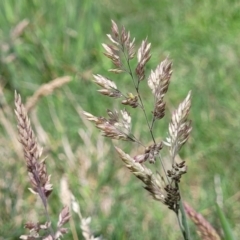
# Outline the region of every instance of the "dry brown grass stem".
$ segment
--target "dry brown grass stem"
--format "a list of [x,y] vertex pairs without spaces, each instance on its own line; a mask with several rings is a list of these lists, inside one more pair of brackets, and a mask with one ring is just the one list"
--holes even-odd
[[55,89],[59,88],[65,84],[69,83],[71,81],[71,77],[69,76],[63,76],[65,77],[60,77],[53,80],[48,83],[41,86],[39,88],[32,96],[28,98],[26,103],[25,105],[27,112],[31,111],[32,108],[34,108],[41,97],[46,96],[52,93]]
[[184,207],[186,212],[189,217],[194,223],[198,229],[198,232],[202,239],[205,240],[219,240],[221,239],[217,232],[216,231],[208,221],[200,214],[195,211],[188,203],[184,202]]

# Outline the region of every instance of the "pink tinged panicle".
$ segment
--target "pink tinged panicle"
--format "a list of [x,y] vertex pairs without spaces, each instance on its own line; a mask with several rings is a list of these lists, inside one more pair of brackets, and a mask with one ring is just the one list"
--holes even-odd
[[195,211],[190,205],[185,202],[184,203],[184,207],[186,212],[189,217],[194,223],[198,229],[198,232],[202,239],[211,240],[220,240],[221,238],[211,224],[200,214]]
[[169,86],[170,80],[172,73],[172,64],[167,58],[159,64],[155,70],[156,71],[151,71],[151,73],[148,79],[148,84],[154,95],[155,101],[154,110],[153,112],[155,119],[160,119],[164,117],[165,115],[165,103],[163,99],[165,94],[167,91]]
[[140,82],[141,81],[145,78],[145,66],[147,62],[148,62],[151,57],[150,53],[151,43],[147,43],[147,39],[143,41],[142,42],[141,46],[138,50],[137,56],[138,62],[138,64],[135,70],[136,73]]
[[170,152],[173,159],[184,144],[188,139],[191,131],[192,129],[190,120],[188,120],[188,117],[191,105],[191,91],[190,91],[187,96],[174,112],[172,114],[171,123],[170,121],[169,128],[169,136],[166,140],[165,144],[170,147]]
[[127,54],[127,60],[133,59],[135,55],[135,51],[134,49],[135,47],[134,42],[135,44],[135,40],[134,38],[131,42],[130,37],[130,32],[126,32],[126,30],[123,26],[122,28],[121,35],[121,41],[122,51]]
[[111,59],[116,68],[116,69],[109,70],[115,73],[119,73],[124,72],[124,71],[121,59],[121,55],[123,52],[127,59],[127,61],[133,59],[135,55],[135,51],[134,49],[135,47],[134,42],[135,44],[135,39],[131,40],[130,37],[130,32],[127,32],[125,28],[123,26],[120,33],[119,29],[116,23],[112,20],[112,23],[111,34],[107,34],[108,39],[111,41],[112,45],[108,44],[102,44],[102,45],[105,50],[105,51],[104,55],[110,59]]
[[51,194],[52,190],[52,186],[50,183],[50,176],[47,175],[45,160],[39,161],[41,153],[38,149],[37,143],[28,117],[24,106],[22,104],[20,95],[15,92],[15,113],[17,118],[18,124],[19,140],[23,147],[24,155],[26,162],[28,172],[32,186],[31,192],[38,193],[46,207],[46,198]]
[[114,46],[107,44],[102,44],[102,45],[105,50],[104,55],[110,59],[111,59],[113,63],[117,68],[121,68],[122,65],[121,60],[119,54],[119,50],[117,46],[114,47]]
[[119,30],[117,24],[112,20],[111,19],[112,24],[111,31],[112,29],[112,34],[114,38],[115,39],[119,38]]
[[159,95],[163,98],[168,89],[169,83],[172,73],[172,62],[167,58],[159,64],[155,70],[155,71],[152,70],[150,75],[148,79],[148,84],[150,88],[155,96]]
[[128,57],[129,59],[133,59],[135,56],[135,38],[131,41],[133,42],[128,43],[127,47],[128,51]]

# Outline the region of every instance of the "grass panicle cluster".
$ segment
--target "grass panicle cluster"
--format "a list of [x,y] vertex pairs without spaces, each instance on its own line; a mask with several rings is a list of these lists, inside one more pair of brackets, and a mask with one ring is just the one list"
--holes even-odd
[[[107,109],[107,117],[97,117],[90,113],[82,111],[88,121],[94,122],[96,127],[100,130],[103,136],[116,140],[121,140],[143,147],[143,151],[136,154],[128,154],[116,145],[115,149],[125,166],[144,184],[144,188],[149,192],[153,199],[162,203],[175,213],[184,239],[191,239],[186,218],[186,214],[194,222],[202,239],[217,240],[221,238],[208,221],[185,202],[183,203],[180,187],[182,176],[188,172],[186,162],[181,160],[178,155],[180,150],[189,138],[192,128],[192,124],[189,115],[191,107],[191,90],[185,98],[171,114],[171,119],[169,123],[167,136],[160,140],[155,130],[159,121],[164,119],[167,108],[165,97],[168,91],[172,73],[172,62],[168,57],[158,64],[156,68],[148,73],[146,66],[151,58],[151,43],[146,39],[141,42],[140,46],[136,51],[135,40],[124,27],[121,28],[112,20],[111,34],[107,34],[110,43],[102,45],[105,50],[104,55],[112,61],[114,68],[110,69],[110,73],[127,75],[132,83],[132,91],[122,89],[118,87],[115,81],[99,74],[93,75],[94,81],[100,88],[97,92],[114,100],[119,99],[124,108],[120,110],[116,109],[111,110]],[[23,148],[24,156],[31,185],[30,191],[39,197],[44,209],[45,222],[27,222],[25,226],[29,231],[29,235],[21,235],[20,239],[30,240],[34,239],[55,240],[65,236],[68,231],[64,226],[69,220],[74,239],[78,239],[75,227],[70,216],[70,209],[79,216],[81,233],[85,239],[102,239],[96,236],[90,229],[91,218],[83,218],[79,205],[73,193],[69,190],[67,180],[63,180],[65,186],[61,200],[65,207],[60,211],[56,229],[54,229],[49,212],[48,200],[53,190],[51,175],[47,174],[46,158],[42,158],[42,151],[38,145],[27,114],[35,107],[40,98],[49,94],[56,89],[69,82],[72,78],[65,76],[56,79],[47,84],[42,85],[33,96],[29,98],[24,107],[20,95],[15,92],[15,112],[18,124],[19,141]],[[131,113],[138,109],[143,114],[150,138],[150,144],[137,137],[133,130],[135,125]],[[152,109],[148,108],[143,96],[143,88],[146,92],[144,84],[148,86],[152,96]],[[12,37],[17,38],[29,23],[23,21]],[[154,165],[158,160],[162,169],[154,171],[148,164]],[[169,153],[163,161],[163,148]],[[167,165],[165,159],[169,161]]]
[[[16,125],[16,120],[13,108],[14,90],[20,93],[38,145],[43,148],[41,160],[46,156],[47,175],[51,174],[50,184],[53,184],[53,191],[48,198],[48,209],[51,216],[52,227],[56,229],[59,212],[62,206],[68,205],[72,216],[69,221],[69,231],[63,239],[83,239],[79,217],[71,210],[71,204],[65,202],[67,195],[60,195],[60,180],[65,176],[70,188],[80,206],[84,217],[91,216],[91,235],[96,236],[102,235],[106,239],[160,239],[176,240],[181,238],[174,212],[169,210],[165,205],[152,199],[148,192],[140,188],[146,184],[138,179],[126,168],[113,147],[110,139],[101,136],[93,123],[88,121],[82,114],[83,108],[94,115],[109,118],[105,111],[107,107],[111,110],[116,108],[121,116],[118,103],[130,113],[133,122],[131,132],[144,142],[145,148],[132,141],[113,141],[117,147],[124,150],[128,155],[157,176],[155,168],[159,170],[159,176],[165,175],[157,157],[156,164],[149,164],[151,150],[154,146],[147,129],[144,114],[138,109],[140,101],[126,74],[115,74],[103,70],[113,69],[117,72],[121,72],[103,53],[102,43],[112,43],[104,38],[105,33],[111,33],[111,17],[118,23],[118,35],[121,35],[121,23],[131,32],[129,44],[136,38],[132,52],[135,56],[130,62],[134,76],[136,77],[137,55],[143,39],[147,45],[151,42],[149,55],[152,55],[145,68],[145,80],[141,81],[139,90],[145,106],[150,125],[154,109],[154,94],[147,84],[150,74],[155,71],[166,55],[169,63],[173,60],[171,82],[164,97],[159,99],[158,107],[165,109],[162,121],[152,127],[157,146],[165,140],[160,151],[166,170],[171,170],[171,159],[166,139],[171,113],[185,97],[191,88],[192,94],[192,106],[190,112],[193,128],[189,139],[175,158],[176,163],[186,160],[187,174],[182,175],[180,185],[182,198],[215,227],[221,239],[240,239],[240,230],[239,153],[239,140],[240,116],[238,112],[240,98],[239,63],[240,49],[239,45],[240,11],[239,1],[192,1],[107,1],[29,1],[25,0],[19,1],[3,0],[0,4],[0,127],[1,131],[0,146],[1,157],[0,180],[0,240],[18,240],[20,235],[28,234],[28,229],[23,228],[24,224],[29,221],[45,223],[45,215],[40,197],[31,193],[28,188],[33,188],[30,183]],[[116,85],[117,89],[125,93],[125,97],[115,99],[114,94],[121,94],[110,87],[106,90],[113,91],[113,98],[100,96],[95,90],[104,88],[90,82],[98,72]],[[64,76],[70,76],[74,80],[52,92],[45,85]],[[203,239],[197,235],[196,227],[188,217],[192,239]],[[220,191],[216,191],[215,176],[219,176],[219,187]],[[127,68],[126,62],[120,51],[123,68]],[[138,111],[128,108],[136,106]]]
[[63,228],[63,225],[69,221],[70,216],[69,209],[67,206],[62,209],[59,215],[57,226],[57,230],[55,232],[51,225],[51,221],[48,209],[48,198],[52,192],[53,187],[50,181],[51,175],[47,175],[47,170],[45,162],[45,159],[41,160],[41,152],[38,145],[32,129],[31,124],[24,106],[21,99],[20,95],[15,92],[15,113],[17,118],[18,124],[19,140],[23,147],[24,155],[27,167],[29,177],[32,188],[30,188],[31,192],[39,196],[42,202],[44,208],[46,219],[46,223],[38,223],[29,222],[25,224],[25,228],[29,229],[29,235],[23,235],[19,238],[26,240],[31,240],[40,238],[46,240],[51,240],[60,239],[60,237],[67,233],[67,228]]
[[[108,118],[94,116],[90,113],[84,112],[88,120],[94,122],[97,128],[99,128],[104,136],[114,139],[128,141],[135,143],[144,147],[144,152],[131,157],[118,147],[115,147],[120,157],[128,169],[145,184],[144,188],[149,191],[153,198],[168,206],[168,208],[175,212],[179,220],[179,224],[185,239],[189,239],[189,235],[186,222],[180,223],[179,213],[185,210],[180,210],[180,205],[181,197],[179,187],[181,176],[186,173],[186,165],[184,161],[176,161],[176,157],[179,151],[188,139],[192,129],[191,122],[188,118],[191,105],[191,90],[183,101],[173,113],[169,125],[168,135],[165,140],[156,142],[157,136],[155,136],[154,128],[158,120],[162,119],[165,115],[166,104],[164,97],[167,92],[172,74],[172,62],[167,58],[158,65],[155,70],[152,70],[148,78],[146,76],[146,65],[151,57],[151,45],[146,38],[136,52],[135,49],[135,39],[131,39],[130,33],[123,26],[121,30],[113,20],[112,23],[111,34],[106,34],[111,44],[102,44],[105,50],[104,55],[110,59],[116,68],[108,70],[117,74],[128,74],[135,90],[135,95],[131,92],[126,93],[118,88],[115,82],[101,75],[94,75],[94,82],[103,89],[97,90],[102,94],[109,97],[120,98],[123,105],[127,108],[128,106],[134,109],[139,109],[143,112],[151,138],[152,144],[148,146],[135,136],[132,131],[132,126],[131,115],[125,108],[119,111],[115,109],[112,111],[107,109]],[[145,107],[141,90],[145,79],[153,95],[153,106],[151,111],[152,115],[151,120],[148,119],[147,109]],[[160,151],[165,147],[168,148],[172,169],[166,169],[162,160]],[[161,173],[154,174],[147,165],[147,161],[153,165],[159,159],[162,166]],[[137,57],[137,63],[133,68],[131,60]]]

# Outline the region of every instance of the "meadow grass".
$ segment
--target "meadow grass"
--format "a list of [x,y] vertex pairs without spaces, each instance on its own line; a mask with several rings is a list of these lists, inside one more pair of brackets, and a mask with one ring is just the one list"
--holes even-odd
[[[60,196],[60,181],[63,175],[67,177],[69,186],[82,209],[82,215],[92,217],[91,227],[96,236],[101,235],[107,239],[159,239],[181,239],[181,233],[178,229],[174,215],[169,214],[166,208],[151,200],[141,187],[122,165],[112,147],[110,141],[99,136],[95,130],[79,114],[82,109],[87,109],[98,116],[104,111],[107,100],[103,97],[96,103],[96,87],[92,82],[92,73],[102,73],[111,67],[110,61],[103,57],[101,43],[105,41],[105,33],[109,32],[111,19],[126,27],[139,41],[147,36],[152,44],[152,56],[149,69],[154,67],[168,55],[173,59],[173,75],[167,99],[169,106],[176,106],[180,99],[184,98],[189,89],[192,89],[192,100],[191,117],[193,124],[193,130],[187,145],[181,150],[180,155],[188,164],[188,171],[181,185],[185,200],[193,206],[196,211],[201,212],[216,229],[221,229],[214,205],[216,201],[214,179],[216,175],[220,176],[224,211],[238,239],[240,235],[239,228],[240,217],[239,194],[239,143],[240,115],[238,111],[240,99],[239,91],[240,27],[240,6],[238,1],[188,1],[174,2],[154,0],[150,2],[136,0],[110,1],[106,0],[97,2],[89,1],[22,1],[2,0],[0,4],[0,33],[1,63],[0,67],[1,99],[1,137],[0,204],[1,208],[0,227],[0,236],[4,239],[16,239],[24,233],[23,225],[28,217],[35,217],[35,210],[41,207],[38,201],[29,194],[25,166],[20,149],[16,141],[16,121],[13,115],[14,89],[21,93],[24,102],[44,83],[61,76],[72,76],[72,81],[52,94],[41,99],[30,116],[40,142],[48,156],[47,164],[53,177],[54,190],[50,200],[50,210],[57,220],[59,208],[62,204]],[[28,24],[20,36],[14,38],[11,33],[15,26],[24,19],[28,19]],[[78,216],[73,215],[75,225],[70,223],[70,232],[65,239],[73,239],[72,234],[75,230],[82,239]],[[134,130],[137,135],[144,137],[147,130],[141,128],[144,119],[138,118],[138,123]],[[156,130],[160,136],[166,135],[166,124]],[[193,239],[198,239],[195,227],[190,224],[190,229]],[[150,92],[145,91],[144,99],[150,98]],[[122,86],[126,83],[125,79],[120,79]],[[170,119],[170,108],[166,117]]]

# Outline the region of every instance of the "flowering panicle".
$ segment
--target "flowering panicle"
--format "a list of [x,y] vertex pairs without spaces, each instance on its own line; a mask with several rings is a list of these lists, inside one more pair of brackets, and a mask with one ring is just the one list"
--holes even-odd
[[[118,139],[135,142],[145,148],[144,153],[138,153],[134,158],[128,155],[119,148],[115,147],[121,159],[129,170],[144,183],[144,188],[151,194],[154,199],[159,201],[168,206],[168,208],[174,211],[179,219],[180,204],[181,198],[179,187],[181,176],[188,171],[184,161],[176,161],[176,156],[183,145],[187,140],[191,131],[191,122],[187,119],[191,105],[191,93],[190,91],[185,99],[173,113],[169,127],[169,135],[165,141],[156,141],[154,134],[153,127],[157,120],[162,119],[165,115],[166,104],[164,97],[168,90],[172,73],[172,62],[167,58],[158,65],[155,70],[150,72],[150,75],[146,78],[146,65],[151,57],[150,51],[152,46],[146,39],[142,42],[137,52],[137,65],[133,72],[130,62],[131,59],[135,57],[134,46],[134,39],[130,41],[130,34],[123,26],[121,30],[113,20],[112,22],[111,34],[106,35],[112,44],[103,44],[106,56],[111,59],[116,68],[109,71],[119,73],[123,72],[129,75],[136,94],[129,92],[125,94],[117,88],[115,84],[107,78],[100,75],[94,75],[95,82],[104,89],[99,90],[102,94],[113,97],[119,97],[124,98],[121,102],[123,105],[141,109],[145,117],[151,138],[153,143],[148,147],[144,144],[131,133],[131,118],[129,114],[126,110],[120,111],[112,111],[108,110],[108,119],[101,117],[96,117],[89,113],[85,112],[84,113],[88,120],[94,122],[101,131],[103,135],[114,139]],[[152,110],[153,117],[150,124],[146,111],[139,86],[144,84],[144,79],[146,79],[149,87],[151,89],[154,99],[154,104]],[[164,145],[169,147],[171,165],[170,169],[165,168],[160,152]],[[146,162],[155,163],[158,159],[161,161],[162,171],[154,175],[150,169],[146,166]],[[182,232],[184,232],[182,225],[180,224]]]
[[[47,200],[53,189],[52,185],[50,181],[51,176],[47,174],[45,159],[39,161],[41,156],[41,152],[38,147],[31,125],[24,106],[21,100],[21,96],[15,92],[15,113],[17,118],[18,124],[19,140],[23,147],[24,155],[26,161],[27,169],[30,180],[32,187],[30,190],[35,194],[38,194],[41,199],[44,206],[46,216],[48,220],[51,220],[48,214],[47,205]],[[52,240],[59,239],[63,234],[67,233],[67,229],[61,227],[70,219],[69,210],[66,206],[61,212],[59,216],[59,220],[57,226],[57,230],[55,234],[51,226],[51,222],[47,221],[45,224],[35,223],[29,222],[25,224],[25,228],[29,229],[29,235],[24,235],[20,236],[20,239],[31,240],[37,239]],[[44,237],[41,238],[40,231],[45,231]]]
[[148,43],[146,38],[146,40],[142,41],[141,47],[138,50],[137,58],[138,60],[138,64],[135,70],[136,74],[138,77],[138,81],[140,81],[144,80],[145,76],[145,68],[146,64],[150,59],[151,58],[150,51],[151,47],[151,43]]
[[41,153],[38,148],[37,143],[33,131],[31,127],[30,121],[26,113],[26,111],[21,101],[21,98],[19,94],[15,93],[15,108],[16,106],[15,112],[18,122],[18,130],[20,139],[19,140],[23,147],[24,155],[26,162],[28,172],[32,186],[32,192],[39,194],[39,195],[46,206],[46,198],[51,194],[52,190],[52,186],[50,183],[50,174],[48,177],[46,169],[45,160],[39,161],[40,156],[41,158]]
[[164,96],[168,89],[172,72],[172,64],[167,57],[165,60],[160,63],[157,67],[155,71],[151,71],[151,73],[148,79],[148,84],[154,96],[155,101],[153,114],[155,119],[160,119],[164,117],[165,113],[165,103],[163,100]]
[[169,124],[169,136],[166,140],[166,145],[170,147],[170,152],[172,159],[174,159],[176,155],[187,140],[192,129],[190,120],[188,120],[188,115],[190,110],[191,104],[191,91],[190,91],[187,96],[184,100],[173,113],[172,116],[171,121]]
[[124,54],[128,61],[135,57],[135,53],[134,46],[135,39],[131,40],[130,37],[130,32],[127,32],[125,28],[123,26],[120,33],[118,26],[112,19],[112,23],[111,34],[107,34],[107,36],[113,45],[107,44],[102,44],[106,52],[105,51],[104,55],[111,59],[116,68],[117,69],[110,69],[111,72],[120,73],[125,71],[123,68],[123,64],[120,56],[121,52]]

